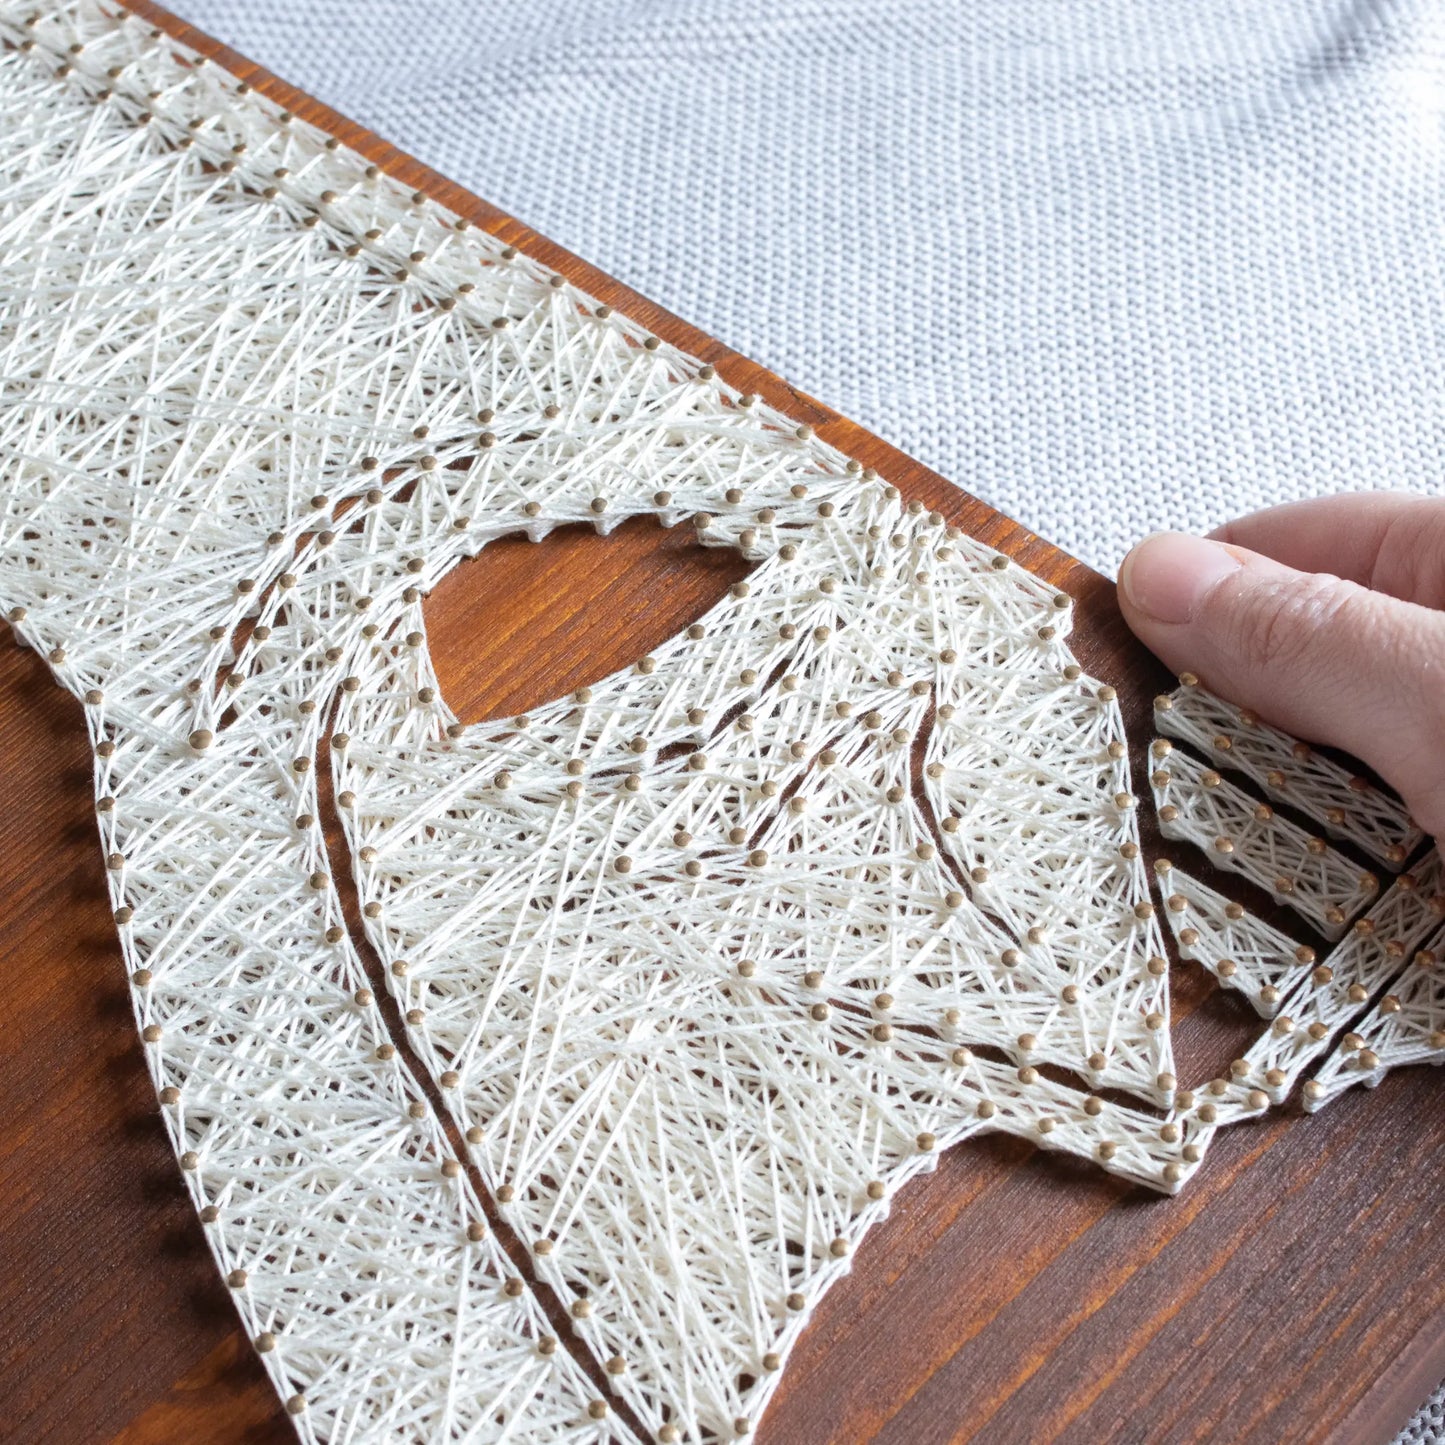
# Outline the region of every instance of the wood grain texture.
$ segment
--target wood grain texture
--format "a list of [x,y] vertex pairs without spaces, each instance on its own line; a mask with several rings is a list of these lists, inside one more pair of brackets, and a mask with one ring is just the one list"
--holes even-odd
[[[1445,1197],[1439,1163],[1445,1125],[1435,1073],[1417,1069],[1305,1120],[1288,1113],[1226,1132],[1182,1197],[1168,1201],[1018,1141],[992,1137],[950,1150],[935,1173],[912,1184],[820,1308],[758,1433],[765,1445],[868,1441],[923,1445],[947,1441],[1386,1441],[1445,1370]],[[294,1439],[243,1336],[179,1180],[134,1032],[94,828],[89,754],[79,709],[29,651],[0,651],[0,1025],[0,1441],[252,1445]],[[686,533],[635,521],[605,540],[572,528],[539,545],[505,540],[455,571],[427,602],[432,651],[448,698],[468,720],[525,708],[630,662],[705,610],[745,568],[736,556],[698,548]],[[138,0],[134,7],[391,170],[716,366],[960,524],[1078,597],[1077,652],[1088,670],[1120,687],[1140,777],[1158,668],[1126,635],[1107,582],[879,440],[261,71]],[[1175,967],[1176,1034],[1188,1077],[1233,1054],[1254,1017],[1192,967]]]

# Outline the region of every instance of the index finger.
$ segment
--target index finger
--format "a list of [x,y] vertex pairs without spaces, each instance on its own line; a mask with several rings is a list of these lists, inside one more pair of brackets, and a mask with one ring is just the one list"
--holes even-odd
[[1344,493],[1280,505],[1229,522],[1209,534],[1212,539],[1241,546],[1303,572],[1332,574],[1394,597],[1433,608],[1445,608],[1445,500],[1406,492]]

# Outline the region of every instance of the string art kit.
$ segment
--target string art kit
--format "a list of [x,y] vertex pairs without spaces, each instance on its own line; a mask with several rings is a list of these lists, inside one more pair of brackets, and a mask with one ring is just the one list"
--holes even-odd
[[[1158,701],[1142,802],[1116,688],[1085,673],[1070,647],[1072,599],[705,364],[112,2],[1,0],[0,601],[15,633],[85,705],[110,897],[148,1066],[184,1178],[244,1324],[303,1440],[727,1441],[752,1435],[810,1316],[907,1183],[963,1139],[1001,1130],[1167,1194],[1189,1187],[1218,1131],[1297,1097],[1309,1111],[1399,1065],[1445,1058],[1445,883],[1438,855],[1389,793],[1185,680]],[[448,703],[428,649],[427,597],[444,577],[498,539],[652,517],[744,558],[750,570],[712,610],[632,666],[515,718],[464,726]],[[1170,1029],[1170,945],[1259,1013],[1258,1038],[1218,1078],[1178,1079]],[[1179,861],[1148,860],[1140,818],[1150,808]],[[324,829],[334,811],[350,871],[334,874]],[[355,888],[365,938],[346,928],[342,891]]]

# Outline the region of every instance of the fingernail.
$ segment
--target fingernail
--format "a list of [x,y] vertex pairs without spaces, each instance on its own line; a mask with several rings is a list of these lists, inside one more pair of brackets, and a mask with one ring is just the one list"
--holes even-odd
[[1131,608],[1163,624],[1185,624],[1194,617],[1206,595],[1222,579],[1241,568],[1239,560],[1225,545],[1192,535],[1171,532],[1157,534],[1138,544],[1127,556],[1120,572],[1120,588]]

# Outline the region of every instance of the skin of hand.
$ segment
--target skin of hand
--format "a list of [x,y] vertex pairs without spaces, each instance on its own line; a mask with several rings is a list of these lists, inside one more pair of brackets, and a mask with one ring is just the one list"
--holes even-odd
[[1337,746],[1367,763],[1401,795],[1422,829],[1445,841],[1445,500],[1402,493],[1343,494],[1280,506],[1225,524],[1205,538],[1178,533],[1158,533],[1135,546],[1121,565],[1118,596],[1125,617],[1135,634],[1174,671],[1193,671],[1210,690],[1305,740]]

